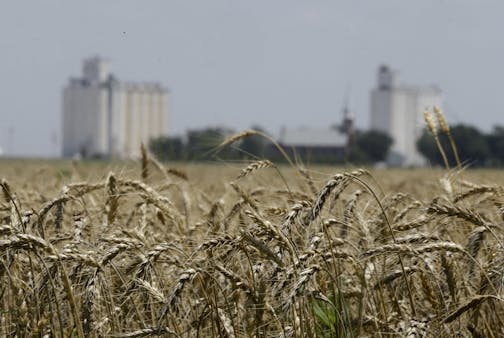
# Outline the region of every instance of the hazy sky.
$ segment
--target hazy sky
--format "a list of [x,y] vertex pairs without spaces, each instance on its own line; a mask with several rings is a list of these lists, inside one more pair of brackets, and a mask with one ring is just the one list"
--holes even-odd
[[188,128],[223,125],[239,130],[258,124],[275,135],[282,125],[293,127],[308,125],[318,127],[340,122],[345,92],[349,92],[350,103],[359,127],[367,128],[369,119],[369,91],[374,86],[376,69],[383,62],[400,71],[402,82],[414,84],[436,84],[443,90],[446,114],[451,122],[473,123],[487,131],[495,124],[504,124],[503,94],[504,86],[504,0],[301,0],[161,0],[157,1],[99,0],[73,1],[66,0],[22,1],[0,0],[0,147],[8,152],[8,129],[13,129],[13,152],[18,155],[50,156],[60,152],[50,141],[53,134],[61,135],[61,90],[71,76],[80,75],[82,58],[97,54],[112,60],[112,70],[121,80],[160,81],[171,90],[169,129],[172,134],[181,134]]

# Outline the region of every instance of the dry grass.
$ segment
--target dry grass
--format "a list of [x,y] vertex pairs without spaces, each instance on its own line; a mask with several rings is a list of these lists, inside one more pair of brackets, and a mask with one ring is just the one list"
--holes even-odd
[[278,167],[264,160],[248,164],[164,166],[145,152],[139,163],[91,163],[0,161],[1,184],[0,209],[0,336],[67,337],[142,337],[153,336],[196,337],[454,337],[499,337],[504,335],[504,258],[503,235],[504,173],[466,170],[463,178],[437,170],[404,170],[376,171]]

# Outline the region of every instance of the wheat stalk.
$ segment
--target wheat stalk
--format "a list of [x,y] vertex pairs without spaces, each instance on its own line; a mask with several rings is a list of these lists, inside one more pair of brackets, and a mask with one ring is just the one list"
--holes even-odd
[[441,110],[439,106],[434,106],[433,110],[437,118],[439,124],[443,132],[448,138],[450,142],[456,161],[458,170],[461,172],[462,168],[457,148],[452,136],[450,128],[443,115]]
[[244,177],[259,169],[264,168],[270,167],[274,167],[273,163],[271,161],[267,160],[259,160],[250,164],[240,172],[241,173],[237,176],[237,180]]
[[437,146],[442,156],[445,166],[446,170],[450,170],[450,167],[444,150],[441,144],[438,133],[437,126],[430,112],[428,111],[424,111],[424,118],[427,125],[433,136]]

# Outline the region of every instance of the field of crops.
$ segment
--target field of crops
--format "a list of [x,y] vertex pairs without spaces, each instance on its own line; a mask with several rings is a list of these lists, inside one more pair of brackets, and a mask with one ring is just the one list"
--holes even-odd
[[175,165],[158,163],[151,157],[141,162],[118,163],[4,160],[0,162],[1,191],[0,198],[0,336],[26,337],[300,337],[504,337],[504,231],[504,172],[467,170],[460,173],[437,170],[363,170],[347,168],[277,166],[269,162]]

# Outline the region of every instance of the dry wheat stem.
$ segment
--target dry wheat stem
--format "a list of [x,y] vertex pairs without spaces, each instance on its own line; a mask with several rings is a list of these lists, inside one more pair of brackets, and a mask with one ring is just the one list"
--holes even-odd
[[445,166],[446,170],[450,171],[450,168],[449,163],[447,159],[446,154],[441,144],[438,133],[437,128],[437,126],[430,112],[428,111],[424,111],[424,118],[427,125],[433,136],[437,146],[442,156]]
[[450,128],[442,113],[440,108],[438,106],[434,106],[433,110],[437,118],[439,124],[443,132],[448,138],[450,142],[456,161],[459,172],[463,169],[462,168],[457,148],[452,136]]
[[445,318],[443,322],[445,323],[449,323],[453,321],[459,317],[461,315],[471,309],[475,307],[476,307],[483,302],[488,300],[491,299],[497,300],[502,302],[504,299],[497,297],[493,295],[476,295],[467,302],[454,311]]

